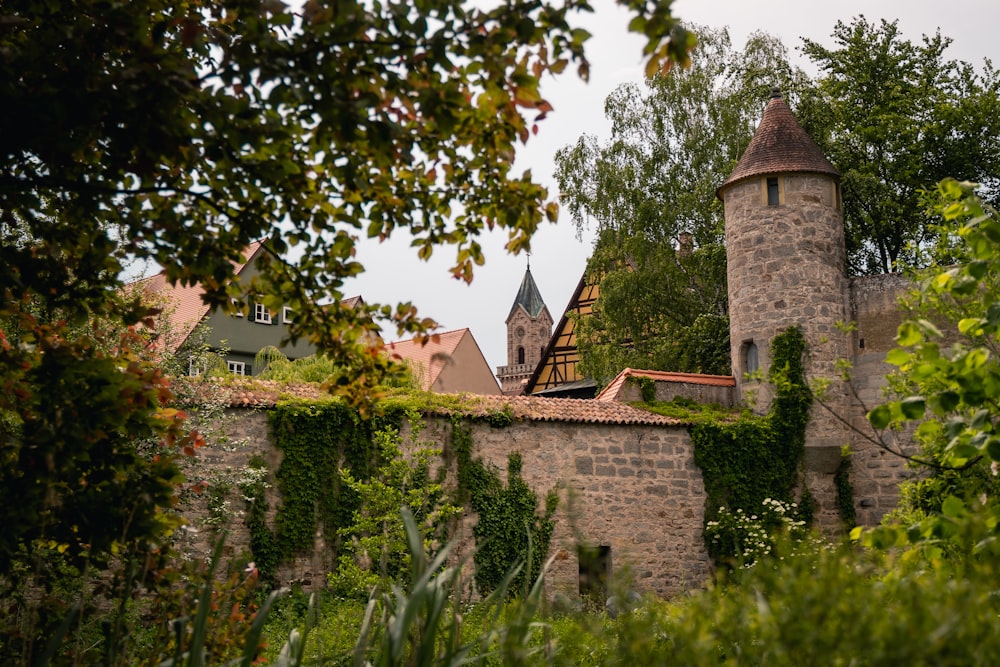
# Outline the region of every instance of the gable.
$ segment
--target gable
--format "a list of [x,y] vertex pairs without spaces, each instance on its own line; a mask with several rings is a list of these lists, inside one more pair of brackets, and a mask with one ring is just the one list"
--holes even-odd
[[599,294],[599,284],[589,284],[585,273],[581,278],[534,372],[528,381],[525,390],[525,395],[534,394],[569,384],[588,381],[577,369],[580,359],[577,347],[575,330],[576,318],[580,316],[589,315]]

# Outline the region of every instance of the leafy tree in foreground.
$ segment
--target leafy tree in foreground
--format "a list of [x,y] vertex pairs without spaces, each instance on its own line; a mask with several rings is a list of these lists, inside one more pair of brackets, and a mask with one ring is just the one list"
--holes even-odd
[[1000,231],[1000,215],[976,195],[971,184],[946,179],[936,190],[942,203],[937,207],[947,221],[955,225],[948,251],[958,256],[960,264],[926,272],[912,298],[916,316],[900,325],[896,347],[886,358],[896,369],[889,379],[895,399],[870,411],[869,422],[880,431],[917,421],[916,437],[937,469],[926,486],[915,490],[908,509],[918,511],[904,517],[922,520],[913,529],[902,526],[875,531],[865,538],[874,545],[903,544],[911,540],[939,555],[943,548],[966,556],[995,558],[998,553],[997,531],[1000,521],[996,473],[983,465],[1000,463]]
[[690,68],[651,79],[644,89],[634,84],[623,85],[609,96],[604,109],[612,124],[612,136],[604,146],[587,134],[557,153],[557,174],[562,196],[579,229],[594,223],[600,233],[587,271],[599,276],[601,296],[595,307],[595,316],[581,320],[577,330],[584,371],[603,384],[625,367],[729,374],[730,370],[723,209],[714,192],[732,170],[749,141],[771,87],[795,92],[804,86],[805,75],[790,65],[785,47],[776,39],[759,33],[752,36],[741,52],[732,48],[727,30],[696,29],[700,40]]
[[1000,163],[1000,76],[987,60],[979,74],[969,63],[947,60],[944,51],[951,41],[937,33],[916,44],[902,37],[896,22],[870,23],[860,16],[849,24],[838,22],[832,33],[836,46],[830,49],[806,38],[803,51],[823,73],[797,111],[803,125],[842,174],[845,225],[850,265],[854,273],[882,273],[897,270],[897,264],[912,265],[918,260],[911,247],[933,241],[932,218],[920,203],[920,191],[931,189],[942,179],[950,177],[984,183],[993,189],[983,195],[996,203]]
[[[492,8],[457,0],[306,2],[292,9],[279,0],[139,0],[132,2],[11,0],[0,7],[0,257],[0,526],[0,576],[33,540],[55,539],[76,558],[93,557],[164,533],[157,521],[177,475],[167,449],[151,462],[139,463],[134,441],[178,438],[179,415],[162,407],[170,395],[160,372],[130,354],[128,346],[101,346],[99,332],[77,335],[69,326],[97,318],[131,326],[153,313],[120,293],[122,267],[128,259],[157,261],[172,283],[202,283],[207,304],[230,310],[237,292],[232,263],[249,242],[263,238],[268,252],[253,288],[272,309],[286,303],[297,312],[291,336],[307,336],[345,368],[340,383],[361,399],[376,385],[387,361],[365,346],[377,315],[415,332],[428,326],[411,307],[339,308],[343,281],[364,269],[355,256],[355,235],[385,238],[401,227],[411,233],[419,256],[426,257],[439,245],[456,246],[455,276],[468,280],[483,258],[477,236],[490,228],[507,230],[511,252],[526,248],[535,226],[558,211],[529,173],[511,174],[515,147],[552,108],[540,95],[539,81],[573,64],[586,77],[585,32],[570,25],[571,13],[591,9],[585,0],[504,2]],[[670,15],[670,1],[625,0],[637,16],[631,27],[647,36],[652,67],[685,57],[690,39]],[[301,259],[286,263],[294,247]]]

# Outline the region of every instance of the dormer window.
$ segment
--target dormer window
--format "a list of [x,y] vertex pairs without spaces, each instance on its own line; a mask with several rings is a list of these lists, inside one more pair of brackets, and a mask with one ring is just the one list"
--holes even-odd
[[779,189],[779,182],[777,177],[769,177],[766,179],[767,199],[767,206],[778,206],[780,202]]

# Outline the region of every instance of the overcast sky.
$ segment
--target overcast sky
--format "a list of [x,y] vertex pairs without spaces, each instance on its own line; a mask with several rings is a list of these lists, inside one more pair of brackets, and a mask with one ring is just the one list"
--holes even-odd
[[[1000,0],[846,0],[822,3],[805,0],[674,0],[674,13],[687,23],[729,28],[734,48],[741,48],[750,33],[760,30],[779,36],[803,68],[814,74],[797,50],[803,36],[832,47],[831,33],[838,19],[847,22],[861,13],[871,22],[881,18],[898,21],[903,34],[914,42],[940,28],[941,34],[954,40],[946,56],[980,65],[985,57],[1000,65]],[[453,264],[453,253],[437,251],[428,263],[417,260],[407,238],[397,237],[383,244],[367,244],[359,249],[359,258],[368,270],[347,289],[350,294],[360,294],[369,302],[413,301],[422,315],[439,321],[442,331],[469,327],[492,368],[507,363],[505,321],[526,268],[526,256],[509,256],[504,251],[505,235],[495,234],[483,242],[487,264],[478,268],[471,286],[451,278],[448,269]],[[606,141],[611,129],[603,113],[604,98],[621,83],[642,81],[641,39],[627,33],[628,14],[609,0],[592,0],[597,12],[578,21],[594,35],[586,46],[592,73],[588,84],[579,81],[569,67],[558,80],[546,79],[541,93],[556,109],[539,126],[539,133],[518,150],[518,173],[529,168],[536,179],[549,187],[551,197],[558,194],[553,177],[555,152],[588,132]],[[567,213],[556,225],[544,225],[532,240],[531,269],[542,296],[557,323],[585,267],[592,243],[591,232],[580,239]]]

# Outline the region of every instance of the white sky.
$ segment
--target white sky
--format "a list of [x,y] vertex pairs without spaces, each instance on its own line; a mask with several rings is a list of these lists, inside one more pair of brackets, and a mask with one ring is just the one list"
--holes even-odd
[[[748,35],[758,29],[780,37],[795,58],[803,36],[832,47],[831,33],[838,19],[848,23],[860,13],[873,23],[882,18],[899,21],[901,32],[914,42],[940,28],[941,34],[954,40],[946,56],[980,65],[985,57],[1000,65],[1000,0],[846,0],[819,3],[814,0],[674,0],[673,13],[688,23],[719,27],[728,26],[735,48],[741,48]],[[412,300],[422,315],[439,321],[442,331],[469,326],[493,370],[507,363],[505,321],[526,267],[524,255],[516,257],[504,253],[505,233],[482,239],[487,263],[478,269],[471,285],[452,279],[447,269],[453,264],[453,253],[439,250],[428,263],[417,260],[408,238],[398,237],[380,245],[368,243],[359,248],[358,258],[368,270],[347,288],[348,295],[360,294],[369,302],[393,303]],[[641,39],[626,32],[629,14],[609,0],[592,0],[597,13],[579,18],[579,24],[594,35],[586,46],[591,65],[590,84],[581,83],[570,66],[558,80],[543,80],[542,94],[556,109],[539,126],[539,134],[519,148],[517,173],[530,168],[535,178],[549,187],[551,197],[558,193],[553,176],[555,152],[588,132],[606,141],[611,128],[603,113],[604,99],[621,83],[642,81]],[[554,319],[557,323],[584,269],[591,248],[592,233],[580,241],[567,212],[556,225],[544,225],[532,240],[531,272]],[[798,63],[814,75],[807,62]]]

